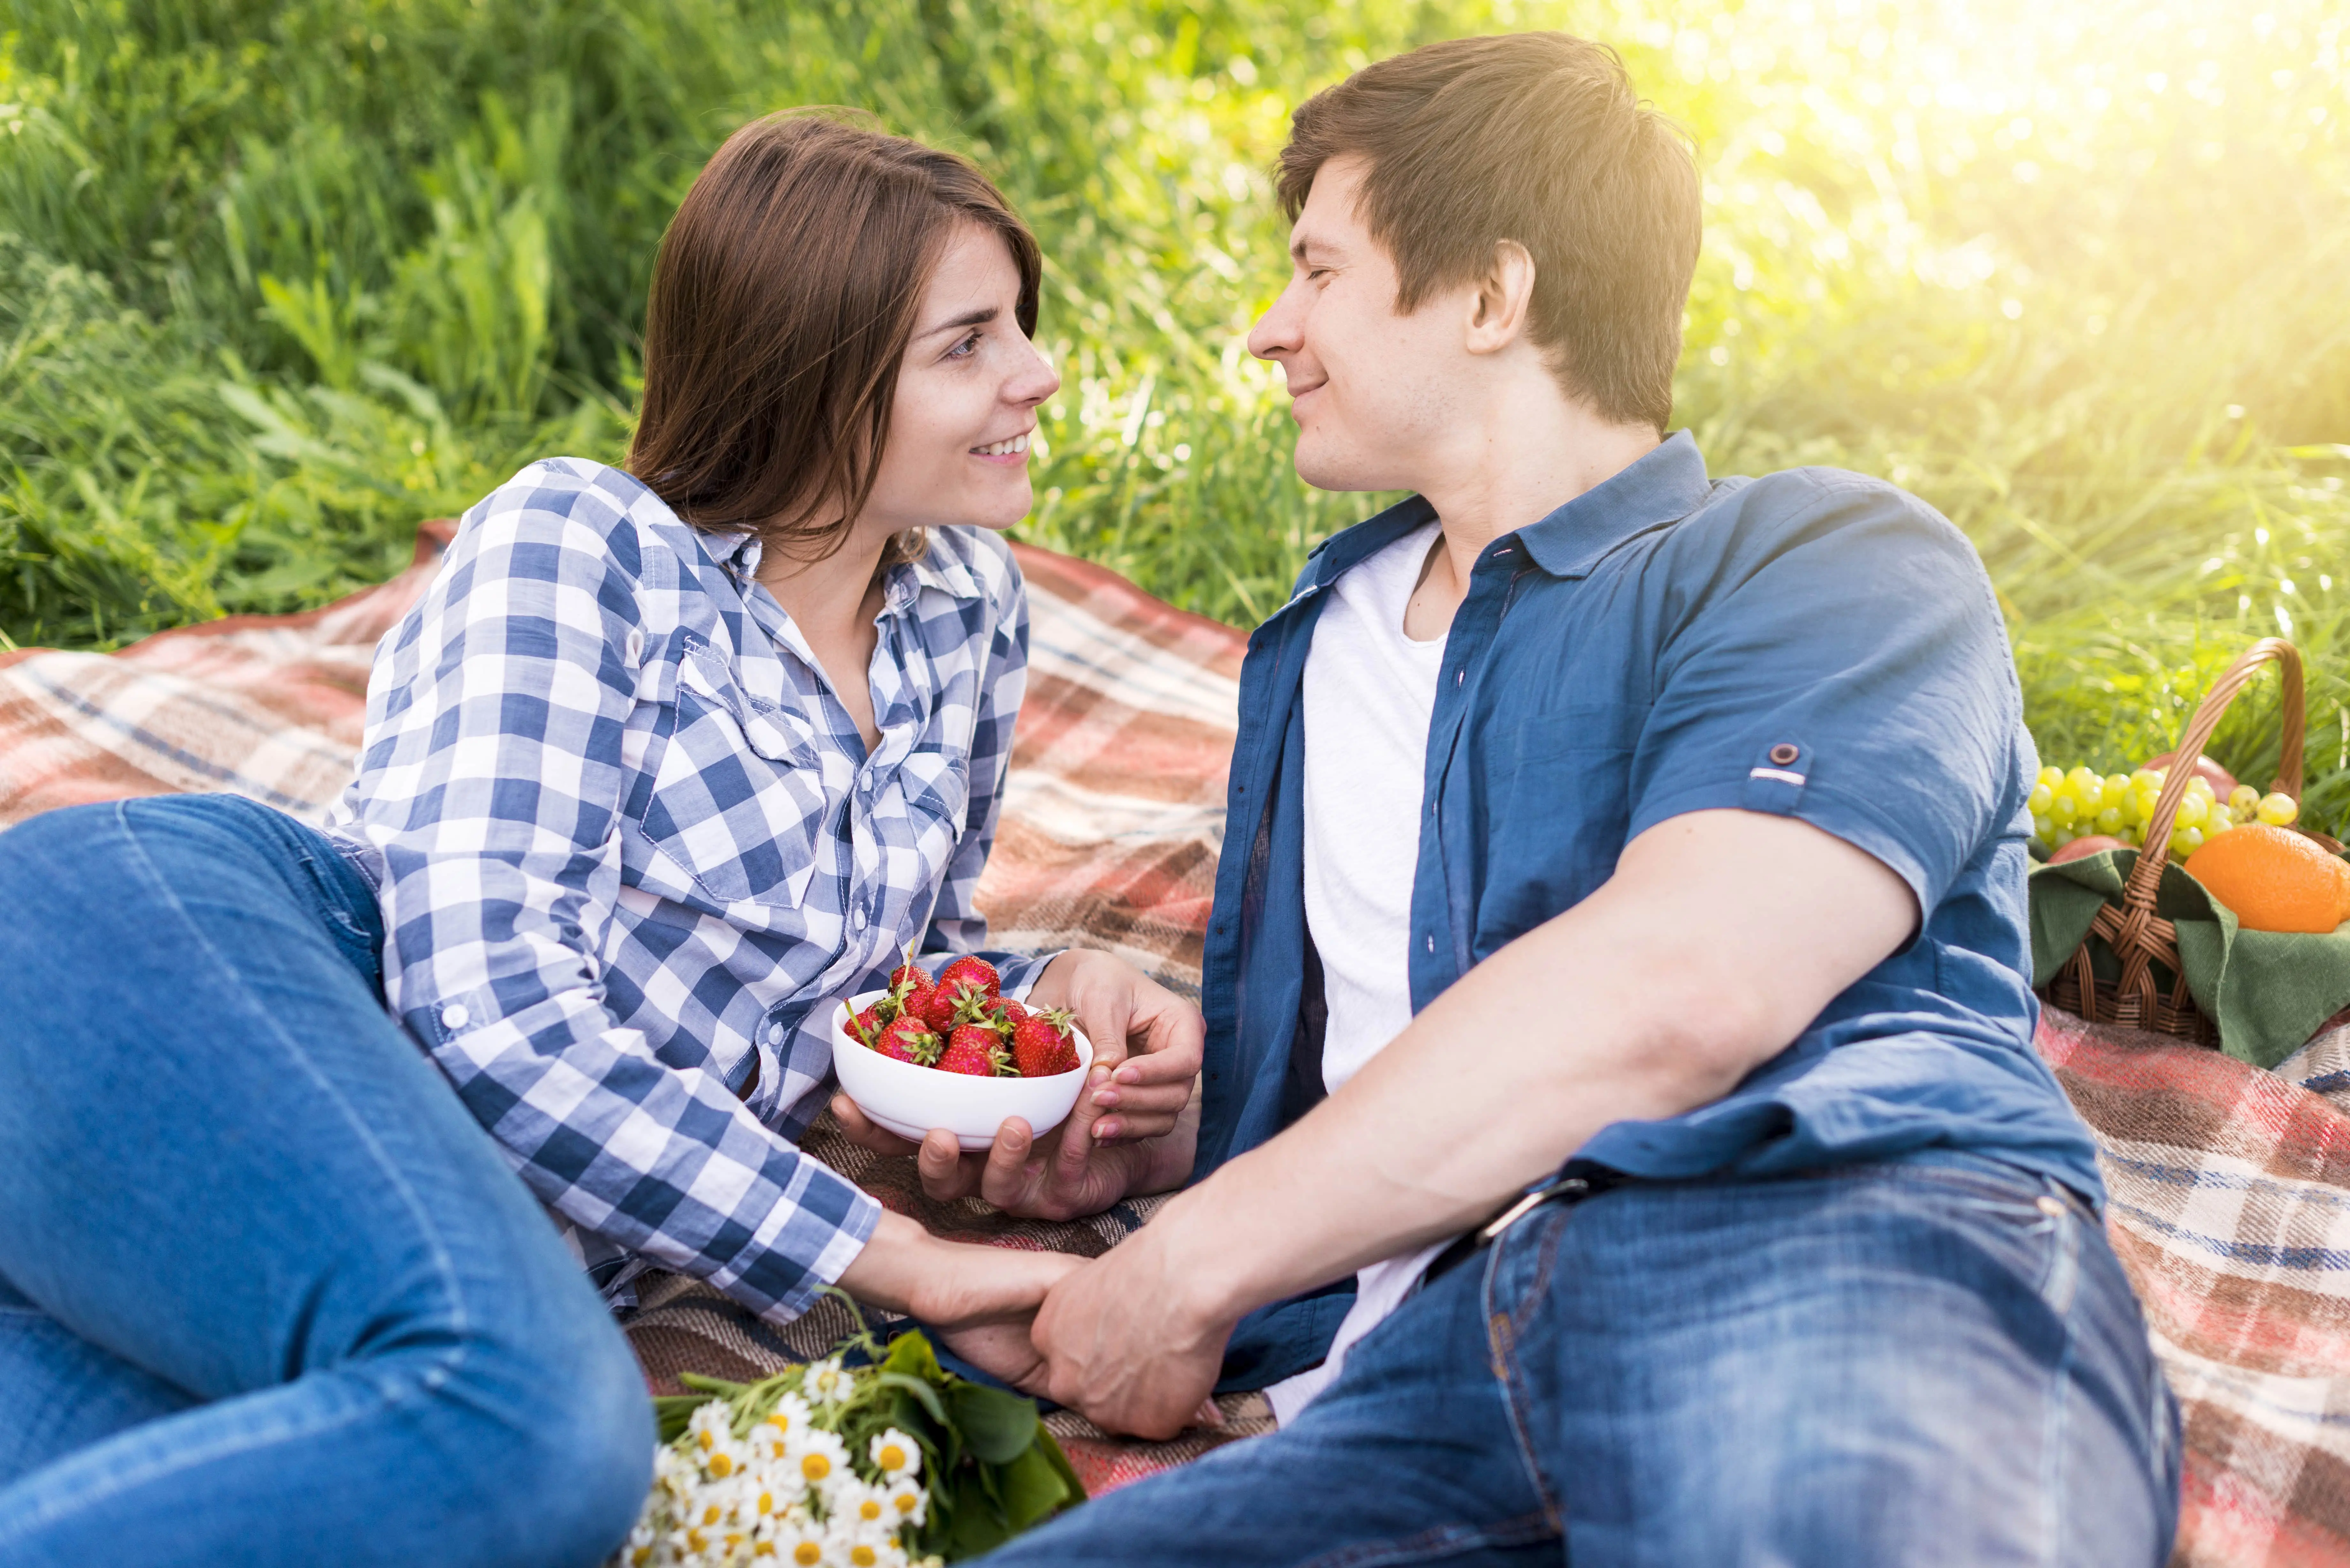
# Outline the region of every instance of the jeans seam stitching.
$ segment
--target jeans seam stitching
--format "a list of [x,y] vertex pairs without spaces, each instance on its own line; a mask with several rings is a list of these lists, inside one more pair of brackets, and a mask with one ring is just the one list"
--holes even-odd
[[[2043,1425],[2044,1453],[2042,1465],[2043,1563],[2053,1567],[2061,1562],[2064,1438],[2071,1387],[2071,1371],[2076,1343],[2074,1320],[2080,1309],[2081,1291],[2074,1281],[2059,1320],[2063,1339],[2051,1376],[2052,1387]],[[2075,1223],[2058,1220],[2056,1256],[2052,1262],[2052,1272],[2064,1267],[2064,1254],[2076,1251]]]
[[375,1386],[371,1404],[339,1413],[331,1420],[310,1423],[296,1421],[279,1424],[269,1430],[226,1435],[213,1443],[161,1453],[146,1464],[127,1469],[111,1471],[94,1479],[93,1484],[49,1500],[14,1532],[21,1539],[26,1530],[36,1529],[67,1514],[172,1474],[287,1441],[317,1438],[405,1403],[404,1397]]
[[1543,1232],[1533,1280],[1519,1299],[1517,1312],[1496,1313],[1492,1300],[1508,1237],[1506,1232],[1492,1244],[1481,1289],[1481,1304],[1484,1306],[1492,1365],[1517,1449],[1521,1468],[1541,1502],[1544,1518],[1555,1532],[1565,1534],[1564,1511],[1535,1459],[1522,1406],[1532,1402],[1519,1375],[1514,1353],[1523,1313],[1529,1314],[1548,1282],[1565,1218],[1563,1214]]
[[[373,1133],[334,1085],[276,1019],[262,1009],[253,1007],[269,1032],[335,1106],[362,1147],[393,1188],[421,1231],[428,1239],[436,1273],[453,1314],[452,1332],[462,1334],[470,1328],[470,1317],[442,1238],[424,1210],[409,1183],[392,1165]],[[118,823],[144,875],[207,953],[226,971],[229,966],[153,863],[123,806],[116,805]],[[468,1352],[462,1341],[432,1365],[443,1377],[465,1363]]]

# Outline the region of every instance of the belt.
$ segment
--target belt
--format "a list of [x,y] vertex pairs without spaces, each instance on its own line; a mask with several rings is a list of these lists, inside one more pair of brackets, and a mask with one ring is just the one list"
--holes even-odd
[[1432,1282],[1490,1246],[1518,1220],[1535,1209],[1552,1202],[1575,1203],[1616,1187],[1627,1179],[1621,1173],[1595,1168],[1585,1174],[1556,1176],[1539,1187],[1530,1189],[1481,1227],[1461,1236],[1433,1258],[1423,1274],[1423,1283]]

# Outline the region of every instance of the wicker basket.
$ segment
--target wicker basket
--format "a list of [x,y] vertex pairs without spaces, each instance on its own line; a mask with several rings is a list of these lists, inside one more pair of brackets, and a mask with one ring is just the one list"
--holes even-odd
[[[2277,662],[2282,671],[2282,743],[2278,774],[2270,787],[2299,801],[2303,784],[2304,695],[2301,659],[2292,643],[2273,637],[2258,642],[2238,658],[2205,694],[2171,759],[2138,855],[2118,904],[2101,909],[2081,946],[2050,982],[2045,998],[2056,1006],[2095,1022],[2156,1031],[2205,1044],[2218,1044],[2217,1026],[2195,1006],[2178,952],[2176,927],[2155,913],[2156,896],[2177,811],[2199,757],[2230,704],[2268,661]],[[2090,939],[2102,939],[2119,961],[2120,974],[2112,983],[2099,981],[2091,963]],[[2295,828],[2337,855],[2344,846],[2334,838]],[[2154,971],[2158,964],[2172,977],[2167,994],[2158,985]]]

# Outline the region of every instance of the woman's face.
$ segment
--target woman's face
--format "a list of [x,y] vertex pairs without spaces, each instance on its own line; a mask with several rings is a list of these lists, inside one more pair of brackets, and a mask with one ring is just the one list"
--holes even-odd
[[885,534],[913,527],[968,524],[1001,530],[1020,522],[1033,505],[1028,464],[1035,407],[1059,389],[1059,378],[1038,355],[1015,319],[1021,279],[1007,246],[996,234],[975,223],[960,224],[925,288],[898,380],[886,443],[861,523],[865,530]]

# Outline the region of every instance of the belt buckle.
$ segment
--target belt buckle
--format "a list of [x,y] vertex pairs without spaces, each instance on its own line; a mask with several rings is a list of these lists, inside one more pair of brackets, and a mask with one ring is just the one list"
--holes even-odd
[[1489,1245],[1495,1241],[1512,1225],[1536,1207],[1554,1199],[1567,1196],[1582,1196],[1589,1190],[1590,1182],[1583,1177],[1559,1176],[1542,1186],[1526,1193],[1478,1231],[1478,1246]]

